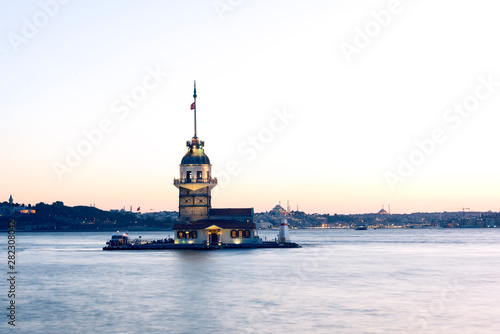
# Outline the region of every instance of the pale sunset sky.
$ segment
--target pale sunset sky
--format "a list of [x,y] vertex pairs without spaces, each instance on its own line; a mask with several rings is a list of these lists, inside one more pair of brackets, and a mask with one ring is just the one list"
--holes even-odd
[[62,201],[69,206],[94,204],[104,210],[141,207],[142,212],[178,209],[178,190],[172,184],[193,131],[193,80],[197,82],[198,137],[203,141],[219,183],[213,192],[212,207],[254,207],[256,212],[267,211],[280,202],[310,213],[370,213],[390,204],[392,213],[474,210],[500,211],[499,134],[500,114],[500,2],[490,0],[466,1],[395,0],[377,1],[287,1],[281,0],[99,1],[26,1],[0,1],[0,95],[2,157],[0,167],[0,202],[12,195],[17,203],[30,203]]

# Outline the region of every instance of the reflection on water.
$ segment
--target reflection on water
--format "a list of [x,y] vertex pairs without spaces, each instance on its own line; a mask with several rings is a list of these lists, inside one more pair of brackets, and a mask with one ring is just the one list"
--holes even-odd
[[[112,233],[18,233],[18,302],[16,332],[21,333],[139,333],[200,333],[204,332],[227,333],[302,333],[306,332],[323,333],[499,333],[500,329],[498,313],[500,296],[500,254],[498,229],[433,229],[429,230],[291,230],[291,238],[304,247],[299,249],[267,249],[200,251],[184,250],[105,252],[100,250]],[[143,238],[164,238],[170,232],[140,232]],[[273,240],[277,231],[259,231],[262,237]],[[8,328],[5,320],[0,328]]]

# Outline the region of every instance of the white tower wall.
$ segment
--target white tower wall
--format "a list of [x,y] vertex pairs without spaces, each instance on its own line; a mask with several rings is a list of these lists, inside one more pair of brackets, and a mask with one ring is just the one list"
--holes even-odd
[[281,243],[290,242],[290,239],[288,226],[287,219],[285,219],[283,218],[281,223],[278,235],[278,242]]

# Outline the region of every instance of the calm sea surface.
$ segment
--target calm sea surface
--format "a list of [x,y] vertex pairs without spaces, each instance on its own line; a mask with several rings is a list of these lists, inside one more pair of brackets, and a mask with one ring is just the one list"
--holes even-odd
[[[345,230],[293,230],[290,237],[304,247],[297,249],[276,249],[193,251],[184,250],[105,252],[101,249],[112,233],[17,233],[16,328],[7,325],[6,232],[2,238],[3,269],[0,297],[3,314],[0,332],[33,333],[333,333],[500,333],[500,229],[470,229],[380,230],[363,231]],[[129,236],[147,238],[173,236],[173,232],[142,232]],[[260,231],[260,236],[274,239],[277,231]]]

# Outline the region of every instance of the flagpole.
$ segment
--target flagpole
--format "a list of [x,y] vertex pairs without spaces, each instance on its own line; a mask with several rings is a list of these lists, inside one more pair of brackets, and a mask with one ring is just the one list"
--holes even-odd
[[196,117],[196,99],[197,95],[196,92],[196,81],[194,81],[194,92],[193,96],[194,100],[194,138],[197,138],[197,134]]

